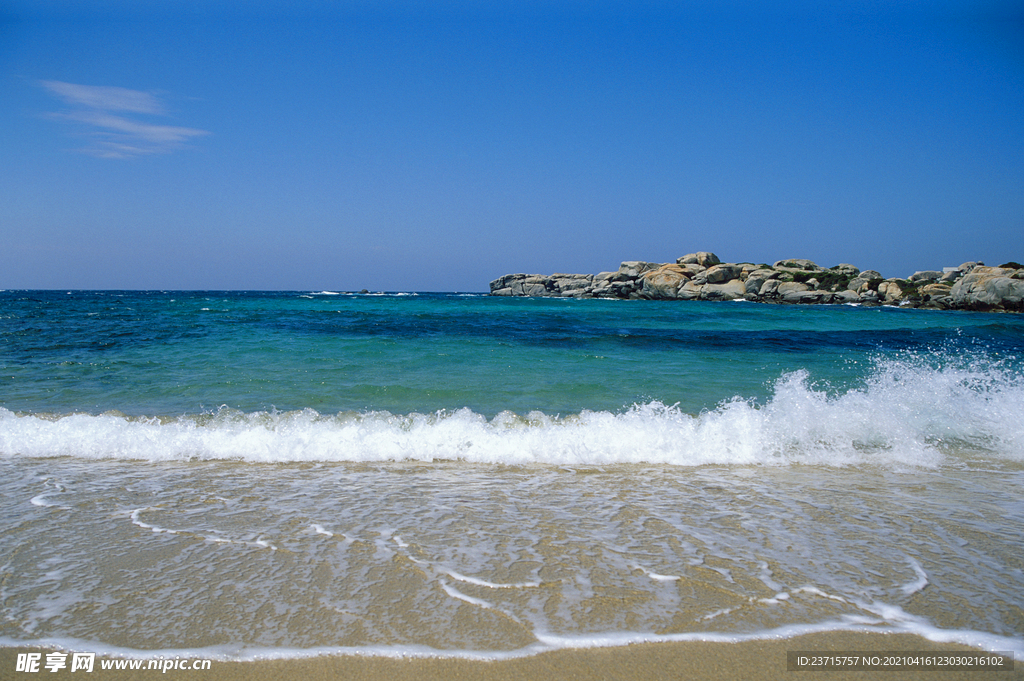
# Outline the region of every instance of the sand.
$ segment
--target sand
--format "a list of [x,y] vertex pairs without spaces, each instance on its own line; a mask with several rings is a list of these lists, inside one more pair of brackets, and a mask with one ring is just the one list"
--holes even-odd
[[569,679],[623,681],[701,679],[717,680],[750,679],[805,681],[884,678],[893,681],[975,679],[991,680],[1024,679],[1024,663],[1016,662],[1014,671],[788,671],[787,651],[969,651],[974,649],[960,645],[934,642],[912,635],[835,632],[783,639],[729,643],[698,642],[642,644],[610,648],[563,650],[508,660],[488,661],[437,658],[411,659],[353,656],[326,656],[303,659],[255,661],[212,661],[210,670],[176,670],[101,671],[98,660],[92,673],[41,670],[36,674],[15,672],[16,654],[30,649],[0,648],[0,679],[96,679],[100,681],[138,679],[223,679],[227,681],[279,680],[325,681],[332,678],[350,681],[422,681],[445,680],[512,681]]

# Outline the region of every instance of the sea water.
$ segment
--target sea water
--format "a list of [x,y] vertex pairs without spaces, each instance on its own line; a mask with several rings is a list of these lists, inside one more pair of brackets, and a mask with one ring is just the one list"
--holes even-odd
[[0,645],[46,645],[119,654],[187,653],[242,658],[346,652],[388,655],[512,656],[565,647],[679,640],[738,640],[832,630],[906,632],[998,650],[1024,649],[1024,316],[845,306],[781,306],[729,303],[494,298],[476,294],[342,294],[330,292],[119,292],[3,291],[0,299]]

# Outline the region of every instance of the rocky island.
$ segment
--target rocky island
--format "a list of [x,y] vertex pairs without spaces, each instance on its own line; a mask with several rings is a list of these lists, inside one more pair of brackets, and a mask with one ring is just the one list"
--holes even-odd
[[496,296],[526,296],[671,300],[746,300],[766,303],[895,305],[926,308],[1024,312],[1024,266],[1012,261],[997,267],[986,266],[981,262],[966,262],[956,267],[916,272],[905,278],[884,278],[875,270],[861,270],[849,263],[824,268],[807,259],[780,260],[773,264],[723,263],[713,252],[698,252],[682,256],[673,263],[623,261],[617,271],[594,274],[508,274],[490,282],[490,294]]

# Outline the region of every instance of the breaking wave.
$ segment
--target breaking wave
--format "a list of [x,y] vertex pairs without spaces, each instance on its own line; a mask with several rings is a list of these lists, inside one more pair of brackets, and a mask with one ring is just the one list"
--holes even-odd
[[986,361],[964,366],[934,366],[917,357],[881,360],[861,385],[841,391],[813,383],[804,370],[780,376],[763,404],[738,396],[696,416],[656,401],[635,405],[618,413],[586,410],[570,415],[502,412],[490,418],[467,409],[423,414],[396,414],[379,411],[323,414],[311,409],[286,412],[242,412],[224,407],[214,412],[173,417],[130,417],[119,414],[17,414],[0,407],[0,455],[36,457],[63,456],[161,461],[234,459],[255,462],[354,461],[432,461],[449,460],[516,465],[535,463],[554,464],[658,463],[685,466],[712,464],[782,465],[800,463],[841,466],[855,464],[937,466],[951,455],[1024,461],[1024,378],[1017,369]]

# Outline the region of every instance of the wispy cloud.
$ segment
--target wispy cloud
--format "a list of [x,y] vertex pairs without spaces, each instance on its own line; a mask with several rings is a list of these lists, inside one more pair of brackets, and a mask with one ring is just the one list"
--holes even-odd
[[193,128],[154,124],[148,120],[152,117],[167,117],[168,113],[162,101],[153,93],[112,86],[93,86],[53,81],[40,81],[39,85],[68,105],[65,111],[48,113],[48,117],[76,127],[76,131],[90,139],[90,144],[78,151],[102,158],[126,159],[148,154],[169,153],[181,147],[193,138],[208,135],[209,131]]

